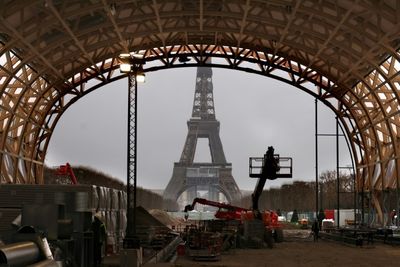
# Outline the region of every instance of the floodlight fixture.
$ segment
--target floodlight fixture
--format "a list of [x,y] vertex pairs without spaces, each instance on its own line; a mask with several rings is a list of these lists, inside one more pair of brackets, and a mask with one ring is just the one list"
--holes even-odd
[[138,71],[136,74],[136,81],[139,83],[144,83],[146,79],[145,73],[142,71]]
[[132,65],[129,63],[121,63],[120,66],[120,71],[123,73],[128,73],[132,72]]

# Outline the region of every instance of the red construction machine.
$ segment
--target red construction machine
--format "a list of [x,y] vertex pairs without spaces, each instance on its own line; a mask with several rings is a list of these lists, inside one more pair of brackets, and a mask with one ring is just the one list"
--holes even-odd
[[78,184],[77,178],[76,177],[74,173],[70,164],[68,163],[64,164],[66,165],[61,165],[56,169],[55,174],[61,176],[69,176],[71,180],[71,183],[75,185]]
[[267,179],[273,180],[277,178],[292,178],[292,158],[281,157],[277,154],[274,154],[274,147],[269,147],[264,157],[251,157],[249,161],[249,175],[253,178],[259,178],[257,182],[256,186],[252,195],[252,207],[248,209],[231,205],[230,204],[217,202],[201,198],[195,198],[192,204],[185,207],[185,212],[192,211],[197,203],[210,206],[216,207],[219,209],[214,216],[219,219],[230,220],[239,220],[242,224],[248,221],[257,220],[262,220],[266,230],[268,230],[274,237],[277,242],[283,241],[282,225],[278,221],[278,215],[276,212],[267,210],[260,212],[258,203]]
[[195,198],[192,203],[190,206],[190,204],[186,206],[185,207],[184,211],[186,212],[194,210],[194,208],[197,203],[209,206],[217,207],[218,209],[216,213],[215,212],[215,217],[219,219],[232,220],[241,220],[242,214],[244,212],[249,210],[247,209],[231,205],[227,203],[216,202],[202,198]]
[[[238,220],[242,223],[245,221],[257,219],[259,215],[255,214],[252,209],[248,209],[231,205],[227,203],[213,201],[202,198],[195,198],[192,203],[186,206],[184,210],[186,212],[194,210],[195,204],[200,204],[219,208],[214,215],[217,219],[226,220]],[[272,211],[264,211],[260,214],[265,226],[271,229],[282,228],[278,221],[278,216],[276,212]]]

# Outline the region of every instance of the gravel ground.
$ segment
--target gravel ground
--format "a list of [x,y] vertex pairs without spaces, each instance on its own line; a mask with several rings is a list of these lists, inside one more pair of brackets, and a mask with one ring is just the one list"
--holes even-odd
[[179,257],[175,263],[170,265],[175,267],[198,266],[216,266],[223,267],[227,266],[238,267],[247,267],[258,266],[256,267],[273,266],[285,267],[288,266],[303,266],[305,267],[322,266],[326,267],[331,266],[386,266],[400,266],[400,247],[378,244],[371,246],[358,247],[325,240],[321,240],[314,242],[309,230],[285,230],[286,242],[275,244],[274,249],[237,249],[222,256],[221,261],[211,262],[196,262],[184,257]]

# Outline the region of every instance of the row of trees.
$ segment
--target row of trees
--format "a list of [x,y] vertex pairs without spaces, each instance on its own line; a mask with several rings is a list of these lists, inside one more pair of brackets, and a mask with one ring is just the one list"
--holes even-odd
[[[272,188],[263,191],[259,201],[259,207],[261,210],[268,209],[287,211],[292,211],[296,209],[299,211],[310,211],[315,210],[316,192],[315,182],[295,181],[289,184],[284,184],[279,188]],[[336,171],[326,171],[320,175],[319,182],[319,206],[324,209],[335,209],[337,204],[337,186]],[[340,209],[354,208],[354,192],[353,190],[354,180],[352,176],[344,172],[339,172],[339,189]],[[251,196],[245,196],[242,201],[242,205],[248,208],[251,204]]]
[[[289,184],[284,184],[279,188],[272,188],[264,191],[259,200],[259,209],[269,209],[287,211],[292,211],[296,209],[299,211],[311,211],[315,209],[316,193],[315,182],[295,181]],[[112,188],[119,190],[125,190],[125,184],[120,181],[105,174],[87,167],[74,167],[74,172],[78,180],[79,184],[84,184],[102,186]],[[337,206],[337,184],[336,171],[326,171],[321,174],[319,178],[319,206],[324,209],[335,209]],[[171,202],[165,203],[161,195],[149,190],[137,188],[137,205],[143,206],[147,209],[159,209],[178,210],[178,206],[176,202]],[[339,185],[340,209],[354,208],[354,180],[352,176],[344,172],[339,172]],[[56,175],[56,169],[45,167],[45,183],[50,184],[71,184],[70,177]],[[242,200],[242,207],[251,207],[251,196],[245,196]]]

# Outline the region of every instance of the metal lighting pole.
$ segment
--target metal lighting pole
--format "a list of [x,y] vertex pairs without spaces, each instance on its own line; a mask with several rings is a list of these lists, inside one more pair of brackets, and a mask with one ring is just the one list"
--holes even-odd
[[337,226],[339,229],[340,225],[340,186],[339,159],[339,125],[338,116],[336,116],[336,165],[337,191]]
[[316,188],[315,197],[316,198],[315,201],[316,219],[318,218],[319,207],[318,206],[318,195],[319,191],[318,184],[318,174],[319,176],[318,169],[318,100],[316,97],[315,102],[315,184]]
[[[136,210],[137,188],[137,155],[136,151],[137,145],[137,85],[139,72],[141,68],[142,61],[128,54],[124,56],[120,55],[121,64],[120,66],[121,72],[127,73],[128,79],[128,111],[127,156],[127,220],[126,233],[123,242],[123,247],[126,249],[136,249],[140,247],[140,242],[136,232]],[[140,74],[144,77],[143,73]]]
[[136,73],[128,73],[128,123],[127,144],[128,142],[127,151],[127,221],[126,234],[123,243],[124,248],[140,248],[140,242],[136,235],[136,220],[137,178],[137,155],[136,153],[137,141],[137,88]]

